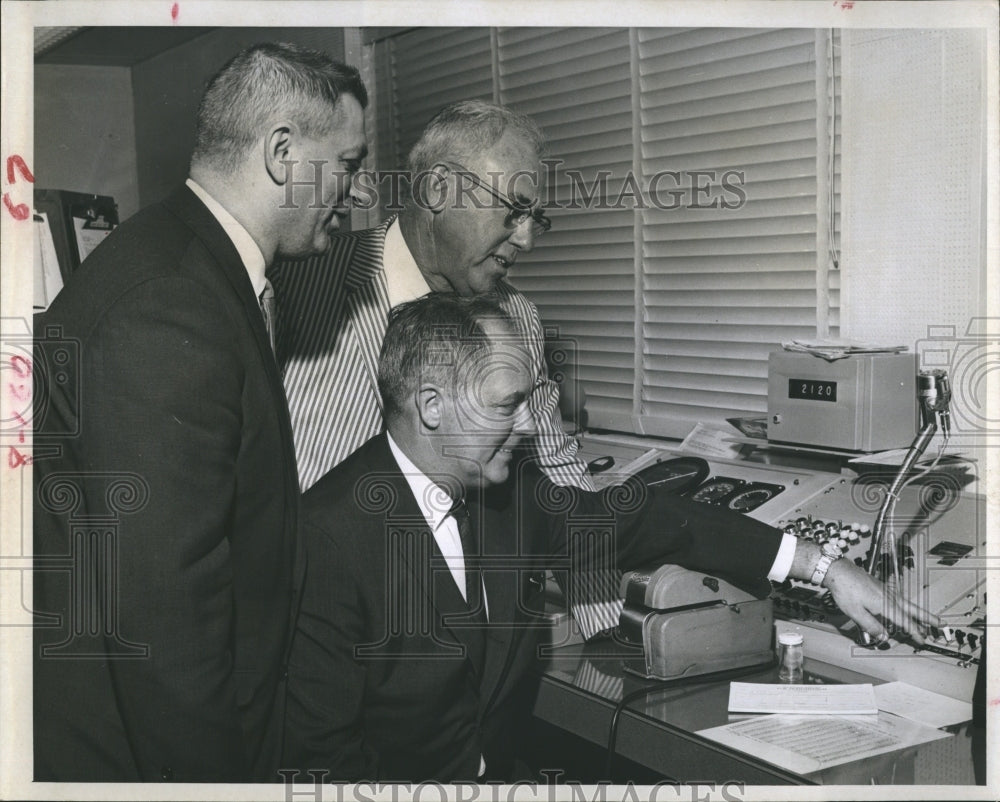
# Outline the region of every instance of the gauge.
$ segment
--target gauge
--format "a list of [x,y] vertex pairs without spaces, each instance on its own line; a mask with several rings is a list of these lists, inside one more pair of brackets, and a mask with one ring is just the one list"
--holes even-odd
[[695,501],[705,503],[711,503],[715,502],[731,493],[737,486],[736,480],[713,479],[701,487],[691,498]]
[[658,493],[669,493],[682,494],[691,489],[698,487],[709,474],[709,464],[700,458],[688,457],[682,457],[656,463],[640,471],[637,476],[644,481],[648,488],[655,488]]
[[753,510],[760,506],[772,498],[774,494],[771,490],[763,488],[750,488],[737,493],[728,503],[729,510],[730,509],[745,513]]

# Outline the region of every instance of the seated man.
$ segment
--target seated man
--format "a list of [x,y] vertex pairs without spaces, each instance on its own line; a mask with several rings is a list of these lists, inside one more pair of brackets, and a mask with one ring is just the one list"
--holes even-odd
[[[530,615],[533,590],[522,579],[541,565],[566,566],[575,545],[566,534],[574,519],[612,530],[620,568],[667,561],[741,581],[812,577],[821,556],[817,545],[799,541],[751,519],[673,496],[641,494],[616,505],[616,488],[601,494],[557,487],[512,465],[512,450],[533,432],[527,401],[533,378],[529,359],[509,317],[490,301],[432,294],[393,310],[380,357],[378,380],[388,430],[369,441],[304,494],[303,515],[308,568],[289,667],[284,769],[325,770],[324,781],[460,781],[503,778],[514,739],[507,728],[517,710],[514,691],[529,673],[540,628]],[[843,610],[876,639],[888,636],[874,614],[884,611],[902,628],[916,632],[918,608],[889,596],[883,586],[845,559],[832,563],[823,580]]]

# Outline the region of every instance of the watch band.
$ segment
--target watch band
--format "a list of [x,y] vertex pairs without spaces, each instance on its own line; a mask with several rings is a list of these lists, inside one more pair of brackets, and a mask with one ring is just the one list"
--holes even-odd
[[839,549],[828,544],[824,544],[822,548],[822,552],[811,577],[810,582],[815,585],[821,585],[832,563],[841,558],[842,554]]

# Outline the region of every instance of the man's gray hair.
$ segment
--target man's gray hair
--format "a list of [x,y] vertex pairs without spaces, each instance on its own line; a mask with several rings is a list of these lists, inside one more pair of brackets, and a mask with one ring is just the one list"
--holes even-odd
[[455,391],[468,385],[471,377],[481,370],[494,345],[483,324],[498,323],[507,337],[516,338],[518,334],[516,326],[508,314],[492,300],[482,296],[465,298],[453,294],[432,292],[416,300],[392,308],[378,363],[378,385],[387,421],[405,412],[422,382],[431,381],[443,389]]
[[234,170],[273,120],[285,118],[297,124],[306,137],[323,137],[334,130],[337,112],[336,105],[341,95],[353,95],[363,108],[368,104],[367,92],[357,69],[334,60],[322,52],[286,43],[261,43],[243,50],[229,61],[209,82],[198,110],[196,140],[191,163],[203,163],[219,170]]
[[490,148],[509,130],[515,133],[530,145],[540,159],[545,153],[545,139],[537,124],[528,116],[507,107],[479,100],[465,100],[448,105],[436,114],[428,124],[409,154],[407,166],[412,177],[427,171],[442,161],[456,161],[460,163],[471,160]]

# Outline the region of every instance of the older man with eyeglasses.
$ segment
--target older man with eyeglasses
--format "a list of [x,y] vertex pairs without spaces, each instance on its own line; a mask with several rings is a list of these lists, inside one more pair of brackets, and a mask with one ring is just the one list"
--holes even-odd
[[376,364],[390,309],[431,292],[454,292],[462,296],[491,296],[513,319],[530,347],[535,382],[528,402],[537,432],[533,445],[540,469],[557,485],[594,489],[584,462],[577,455],[577,442],[563,431],[559,410],[559,388],[546,374],[543,329],[535,306],[505,280],[511,267],[552,224],[540,209],[545,175],[541,163],[545,140],[533,120],[502,106],[480,101],[463,101],[444,108],[429,123],[409,155],[411,190],[400,215],[375,228],[335,237],[327,253],[289,271],[279,269],[273,279],[281,304],[278,350],[283,362],[301,485],[303,491],[382,428],[382,408],[376,382]]

